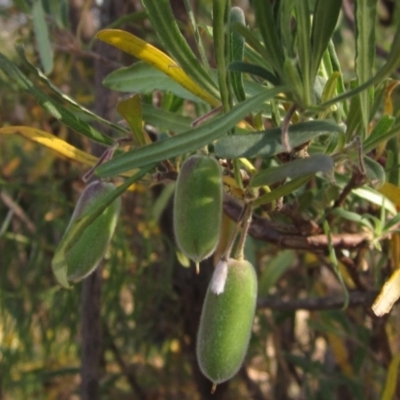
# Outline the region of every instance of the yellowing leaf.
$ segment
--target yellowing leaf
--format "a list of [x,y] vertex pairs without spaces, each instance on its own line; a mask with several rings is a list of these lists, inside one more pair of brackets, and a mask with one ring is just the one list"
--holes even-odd
[[114,29],[106,29],[97,33],[96,37],[104,42],[114,46],[125,52],[146,62],[164,73],[181,85],[183,87],[206,102],[215,107],[220,104],[219,100],[207,92],[189,77],[175,61],[163,52],[148,43],[126,31]]
[[388,198],[390,200],[398,207],[400,207],[400,187],[397,186],[388,182],[386,182],[378,189],[377,190],[382,194]]
[[[90,154],[76,148],[65,141],[55,136],[48,132],[35,128],[24,126],[9,126],[0,128],[0,134],[10,135],[13,134],[20,135],[47,148],[56,152],[59,156],[63,156],[71,160],[90,166],[96,165],[98,158]],[[136,173],[138,170],[133,170],[122,174],[120,176],[129,177]],[[135,190],[135,188],[129,188],[128,191]]]
[[397,383],[398,375],[398,371],[400,360],[400,353],[398,353],[392,360],[389,366],[385,384],[384,391],[382,395],[381,400],[392,400],[395,396],[396,387]]
[[372,306],[373,313],[379,317],[389,312],[393,306],[395,302],[399,299],[400,295],[400,269],[396,269],[393,273],[389,279],[383,286],[378,296],[375,300]]
[[142,145],[152,142],[151,141],[146,133],[143,128],[142,113],[142,107],[140,95],[136,93],[136,95],[130,97],[122,100],[118,103],[117,107],[117,111],[122,115],[127,122],[135,138],[141,146]]
[[386,87],[384,96],[385,100],[384,113],[389,115],[393,115],[393,109],[392,94],[394,90],[400,83],[399,81],[391,81]]
[[48,132],[35,128],[24,126],[10,126],[0,128],[0,134],[19,134],[26,138],[42,145],[70,159],[87,165],[92,166],[97,162],[97,158],[85,152],[78,149]]
[[327,332],[328,341],[333,352],[336,360],[338,364],[341,368],[344,374],[350,377],[353,376],[353,369],[349,361],[349,355],[343,339],[336,335],[330,332]]

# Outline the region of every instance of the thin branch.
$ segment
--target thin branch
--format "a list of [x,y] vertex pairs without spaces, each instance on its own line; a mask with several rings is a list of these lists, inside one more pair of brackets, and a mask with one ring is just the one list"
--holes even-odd
[[35,233],[36,229],[35,225],[28,216],[22,208],[23,207],[19,206],[17,202],[13,200],[11,196],[4,190],[3,189],[0,193],[0,197],[4,204],[8,207],[10,211],[24,223],[27,228],[31,233]]
[[[324,235],[304,235],[293,233],[288,233],[289,229],[279,230],[271,221],[253,214],[253,219],[249,231],[250,236],[262,241],[268,242],[277,245],[282,248],[316,251],[328,251],[328,238]],[[334,249],[345,249],[352,250],[360,248],[368,247],[372,236],[368,232],[353,233],[333,234],[331,237]],[[224,195],[224,211],[233,221],[238,221],[242,211],[242,207],[238,202],[228,195]]]
[[[311,311],[341,309],[344,303],[344,296],[340,295],[311,298],[290,299],[285,300],[280,297],[273,297],[259,298],[257,301],[257,307],[260,309],[267,308],[278,311],[286,311],[307,310]],[[366,292],[356,291],[350,292],[349,307],[365,306],[369,307],[373,302],[379,292],[375,290]]]

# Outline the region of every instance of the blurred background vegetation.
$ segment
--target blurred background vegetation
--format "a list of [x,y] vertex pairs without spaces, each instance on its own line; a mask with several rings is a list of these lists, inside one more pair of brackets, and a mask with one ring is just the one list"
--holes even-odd
[[[343,310],[342,288],[325,257],[308,251],[287,249],[250,237],[247,244],[247,255],[256,267],[259,278],[259,303],[249,350],[244,366],[233,380],[220,386],[212,397],[209,383],[199,373],[195,359],[194,341],[205,291],[212,272],[212,260],[203,263],[201,276],[196,276],[193,268],[182,266],[175,253],[168,206],[172,193],[170,185],[149,186],[141,182],[123,196],[123,211],[109,250],[97,277],[101,283],[97,297],[87,300],[83,282],[69,290],[61,290],[55,283],[50,265],[53,253],[65,229],[77,198],[84,185],[81,178],[88,168],[58,157],[47,149],[16,135],[5,135],[0,137],[0,400],[41,399],[212,399],[400,399],[400,388],[396,386],[400,347],[400,339],[397,332],[400,315],[396,306],[389,316],[377,319],[369,309],[381,283],[399,258],[399,240],[397,236],[381,241],[383,252],[361,246],[349,255],[347,268],[353,269],[365,290],[351,292],[349,309]],[[43,6],[54,56],[50,79],[55,85],[82,105],[113,121],[119,121],[116,106],[119,94],[102,87],[101,82],[108,73],[133,60],[106,45],[94,41],[95,32],[104,27],[123,28],[159,46],[139,1],[43,0]],[[51,117],[29,96],[0,74],[0,124],[33,126],[48,131],[95,155],[98,149]],[[0,0],[0,50],[18,63],[14,43],[22,43],[31,62],[40,66],[34,15],[36,0]],[[354,25],[352,19],[352,2],[345,0],[334,40],[346,80],[354,76]],[[395,16],[395,1],[379,1],[378,55],[384,57],[390,43],[393,25],[400,22]],[[380,208],[354,195],[347,206],[360,214],[367,212],[379,218]],[[96,337],[84,335],[85,321],[90,323],[91,301],[99,306],[100,318]],[[197,20],[209,24],[211,0],[193,0],[192,4]],[[183,32],[189,32],[187,15],[183,1],[170,0]],[[99,371],[84,371],[90,349],[92,344],[99,345]],[[247,1],[232,1],[245,9],[250,26],[255,19]],[[350,289],[356,289],[346,271],[342,265],[344,279]],[[160,102],[160,93],[148,94],[148,101]],[[324,198],[316,198],[314,206],[323,208]],[[89,379],[86,392],[81,390],[82,379]],[[286,218],[294,220],[294,215],[287,210]],[[352,230],[352,222],[347,222],[346,231]],[[398,138],[391,142],[398,149]],[[187,102],[186,115],[192,113]]]

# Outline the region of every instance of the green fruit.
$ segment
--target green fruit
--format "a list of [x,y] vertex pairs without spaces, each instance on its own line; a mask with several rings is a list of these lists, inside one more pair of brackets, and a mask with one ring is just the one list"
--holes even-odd
[[[65,254],[65,261],[67,265],[67,279],[73,281],[80,281],[94,271],[103,257],[106,251],[113,234],[120,211],[121,201],[118,197],[86,228],[78,239]],[[113,184],[97,180],[89,184],[82,193],[77,203],[66,231],[64,237],[68,236],[71,224],[86,212],[90,210],[98,204],[109,193],[116,188]]]
[[209,286],[203,306],[197,340],[197,357],[200,368],[204,375],[216,385],[229,379],[238,371],[246,354],[251,333],[255,311],[257,291],[257,278],[254,268],[248,261],[242,260],[229,259],[228,261],[220,261],[215,270]]
[[210,156],[198,155],[193,155],[186,160],[182,166],[177,180],[174,199],[173,224],[176,242],[180,250],[197,264],[204,259],[210,256],[214,251],[218,243],[222,216],[223,193],[222,180],[222,170],[216,159]]

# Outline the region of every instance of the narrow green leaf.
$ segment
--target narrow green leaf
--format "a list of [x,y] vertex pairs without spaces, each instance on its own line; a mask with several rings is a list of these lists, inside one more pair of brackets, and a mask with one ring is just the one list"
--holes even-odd
[[283,71],[285,82],[291,87],[291,91],[297,103],[305,106],[307,105],[304,98],[305,90],[303,86],[303,82],[299,68],[298,59],[296,58],[285,57],[283,65]]
[[124,171],[154,163],[186,153],[194,151],[210,143],[214,140],[224,135],[239,122],[250,112],[257,111],[263,107],[263,102],[277,95],[285,90],[284,86],[268,90],[239,104],[228,113],[214,119],[207,123],[178,135],[132,150],[116,157],[112,160],[100,166],[96,170],[96,174],[103,177],[117,175]]
[[243,73],[247,73],[251,75],[257,76],[262,78],[276,86],[279,85],[279,79],[275,75],[265,68],[256,64],[252,64],[245,62],[238,61],[234,61],[228,65],[228,70],[235,71]]
[[256,173],[252,178],[250,182],[250,187],[257,187],[266,185],[269,186],[289,178],[293,179],[308,175],[314,174],[318,172],[328,173],[334,168],[334,163],[331,157],[323,154],[317,154],[306,158],[298,159],[276,167],[271,167],[265,170],[262,170]]
[[368,152],[377,147],[380,143],[384,143],[386,134],[393,125],[395,121],[395,117],[388,115],[384,115],[378,122],[370,134],[366,139],[363,146],[364,152]]
[[[341,70],[341,66],[332,40],[331,39],[328,45],[328,52],[333,73],[340,73],[338,81],[337,90],[339,95],[345,92],[345,88],[343,78],[343,74]],[[347,102],[343,102],[342,105],[343,110],[345,115],[349,114],[348,113],[348,107]],[[328,101],[329,99],[325,100]]]
[[315,5],[311,36],[312,49],[311,58],[311,77],[316,77],[323,54],[328,47],[330,41],[337,23],[342,4],[340,1],[335,1],[317,0]]
[[352,190],[352,193],[357,196],[378,206],[379,207],[384,207],[390,214],[396,215],[397,213],[396,208],[393,202],[373,188],[365,185],[365,186]]
[[173,93],[177,96],[195,102],[202,102],[202,100],[197,97],[160,71],[145,62],[137,62],[128,67],[123,67],[116,70],[107,75],[103,81],[103,85],[113,90],[129,93],[134,92],[144,94],[151,93],[156,90],[165,91],[169,91]]
[[109,127],[115,130],[126,134],[127,130],[118,125],[107,120],[99,116],[81,105],[64,93],[55,85],[37,68],[31,63],[26,56],[23,45],[16,45],[15,48],[18,54],[23,62],[25,67],[47,87],[51,90],[57,100],[64,102],[81,113],[88,116],[89,118]]
[[[350,104],[346,124],[347,122],[346,139],[347,143],[354,139],[354,135],[357,131],[362,119],[360,100],[360,96],[353,96],[350,101]],[[357,89],[357,83],[354,79],[350,81],[350,89],[353,90]]]
[[38,50],[40,58],[45,74],[49,74],[53,69],[53,52],[49,36],[48,23],[47,25],[46,16],[43,7],[42,0],[34,0],[32,10],[33,26],[38,47]]
[[393,39],[388,57],[386,62],[373,77],[366,82],[354,89],[346,92],[322,104],[323,107],[327,107],[338,102],[354,96],[359,93],[365,90],[374,85],[379,84],[399,67],[400,63],[400,53],[398,50],[400,47],[400,25],[398,25]]
[[[231,30],[230,35],[230,62],[229,66],[231,66],[233,61],[242,62],[244,55],[245,41],[242,35],[240,35],[236,30]],[[238,102],[244,101],[246,98],[246,96],[243,84],[243,77],[241,73],[228,68],[231,72],[230,76],[232,88]],[[241,24],[245,27],[245,17],[244,13],[242,9],[238,7],[233,7],[230,12],[230,24],[236,23]]]
[[222,105],[225,112],[229,111],[231,107],[232,101],[230,94],[228,80],[227,68],[226,64],[229,59],[229,29],[227,32],[227,28],[229,19],[229,1],[225,0],[219,0],[217,1],[213,1],[213,32],[214,54],[217,67],[217,74]]
[[253,3],[255,18],[265,45],[265,51],[267,56],[266,61],[273,67],[274,71],[280,75],[282,73],[283,61],[283,49],[279,37],[276,23],[274,18],[272,5],[269,1],[261,0],[254,0]]
[[300,70],[303,83],[303,99],[305,106],[310,105],[312,100],[311,95],[314,83],[314,76],[311,75],[311,34],[310,11],[308,1],[295,1],[296,21],[296,30],[298,54]]
[[386,175],[387,181],[397,186],[400,186],[400,157],[399,153],[400,148],[398,138],[394,137],[387,142],[386,147],[387,160],[385,166]]
[[169,53],[178,63],[182,68],[196,83],[200,85],[212,95],[218,95],[215,84],[206,70],[202,65],[194,54],[183,35],[180,31],[172,10],[171,5],[169,0],[142,0],[143,5],[147,11],[153,27],[161,41]]
[[351,221],[364,226],[373,231],[373,227],[369,220],[363,215],[358,214],[358,213],[347,210],[343,208],[337,207],[330,211],[329,214],[346,220]]
[[272,65],[268,61],[268,54],[265,48],[256,35],[247,27],[241,24],[236,22],[231,24],[231,29],[238,33],[244,37],[246,42],[245,54],[245,58],[250,60],[261,65],[268,65],[273,71]]
[[[373,73],[375,49],[375,35],[376,13],[376,0],[355,1],[356,42],[356,60],[355,68],[358,80],[358,84],[361,85],[371,79]],[[371,98],[371,94],[370,90],[365,90],[359,94],[360,98],[360,105],[362,117],[363,136],[365,137],[368,131]]]
[[311,179],[312,175],[302,176],[304,177],[297,178],[277,188],[272,191],[261,196],[254,201],[254,206],[257,207],[261,205],[266,204],[285,196],[289,195],[302,186]]
[[[222,158],[239,158],[244,157],[249,158],[258,156],[269,157],[285,151],[282,141],[281,128],[273,128],[262,132],[245,134],[239,134],[225,137],[218,140],[215,145],[215,151],[218,156]],[[292,147],[297,147],[318,136],[326,134],[343,132],[342,128],[333,122],[322,120],[317,120],[313,121],[309,121],[289,126],[289,138]]]
[[161,108],[158,108],[148,104],[142,104],[143,117],[144,121],[163,130],[169,130],[175,133],[179,134],[184,132],[190,129],[192,121],[192,119],[188,117],[183,116],[179,114],[171,112]]
[[112,139],[103,134],[81,119],[77,117],[76,113],[70,111],[47,95],[30,81],[20,70],[15,64],[10,61],[0,52],[0,69],[23,90],[34,96],[38,103],[55,118],[76,131],[92,140],[93,140],[105,145],[110,145],[113,143]]
[[184,2],[189,18],[191,24],[193,29],[194,35],[201,59],[205,69],[208,71],[210,70],[209,63],[207,56],[207,53],[198,27],[190,0],[184,0]]
[[288,57],[296,57],[295,44],[296,42],[294,25],[293,16],[293,12],[298,1],[299,0],[287,0],[283,1],[275,2],[275,7],[273,8],[279,7],[275,12],[276,18],[277,30],[278,30],[282,48],[284,48],[284,54]]
[[385,171],[381,164],[370,158],[371,157],[364,156],[364,163],[366,171],[366,175],[369,181],[373,186],[374,187],[378,189],[379,188],[386,182],[386,176]]
[[400,213],[398,213],[392,218],[388,221],[387,222],[385,226],[384,225],[383,234],[384,234],[392,230],[392,228],[396,226],[396,225],[400,223]]

